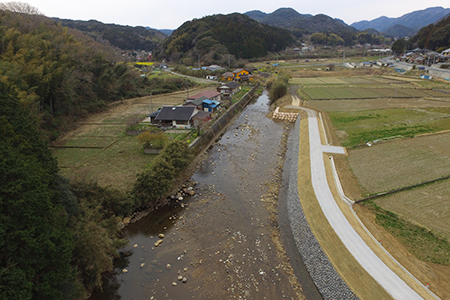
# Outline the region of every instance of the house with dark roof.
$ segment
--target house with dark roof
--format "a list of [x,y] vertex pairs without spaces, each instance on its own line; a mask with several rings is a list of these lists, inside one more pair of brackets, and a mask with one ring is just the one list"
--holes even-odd
[[160,125],[163,127],[173,127],[181,129],[190,129],[193,123],[192,118],[196,113],[196,108],[193,106],[164,106],[158,114],[154,120],[155,123]]

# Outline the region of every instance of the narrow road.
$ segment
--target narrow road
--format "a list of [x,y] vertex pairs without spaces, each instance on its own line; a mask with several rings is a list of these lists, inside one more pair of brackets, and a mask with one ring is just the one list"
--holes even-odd
[[423,299],[386,265],[371,249],[358,234],[345,217],[336,202],[328,185],[327,181],[323,155],[323,150],[320,139],[319,129],[316,111],[306,108],[302,108],[308,115],[311,171],[312,185],[318,201],[326,217],[336,233],[350,252],[366,271],[395,299],[406,299],[404,300]]

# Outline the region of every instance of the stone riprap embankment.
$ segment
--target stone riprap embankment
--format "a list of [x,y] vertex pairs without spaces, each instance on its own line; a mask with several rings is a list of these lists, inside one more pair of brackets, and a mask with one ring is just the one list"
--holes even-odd
[[324,299],[359,299],[346,284],[334,268],[319,244],[311,230],[305,217],[299,197],[298,190],[298,169],[294,166],[298,166],[300,126],[300,118],[298,118],[295,124],[294,137],[293,135],[292,163],[293,167],[290,173],[287,201],[288,214],[292,232],[294,237],[295,243],[302,257],[304,263],[313,281],[322,295]]

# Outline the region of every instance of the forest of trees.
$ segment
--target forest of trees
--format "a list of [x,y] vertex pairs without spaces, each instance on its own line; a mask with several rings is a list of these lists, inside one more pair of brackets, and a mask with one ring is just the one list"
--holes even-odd
[[163,42],[166,37],[164,34],[156,30],[150,29],[140,26],[135,27],[112,24],[107,24],[94,20],[85,21],[62,19],[54,19],[63,26],[66,27],[77,29],[89,35],[98,41],[106,40],[113,46],[125,50],[135,50],[152,51],[158,47]]
[[290,33],[286,30],[262,24],[244,15],[235,13],[228,15],[215,15],[189,21],[185,23],[181,26],[163,43],[162,48],[155,51],[156,57],[192,64],[199,59],[206,64],[210,63],[225,64],[229,54],[233,56],[237,59],[245,59],[264,56],[271,52],[280,51],[293,44],[294,41]]
[[169,144],[161,153],[138,177],[134,190],[128,193],[101,187],[92,182],[77,182],[69,184],[68,180],[58,175],[57,161],[52,157],[40,129],[38,120],[23,104],[18,94],[13,87],[0,81],[0,248],[0,299],[50,299],[84,299],[93,289],[102,287],[102,273],[113,270],[113,259],[119,256],[118,249],[127,242],[119,238],[118,230],[121,219],[140,208],[157,206],[159,199],[165,196],[179,172],[189,164],[190,160],[187,145],[179,140]]
[[17,91],[21,103],[40,116],[42,128],[48,132],[50,139],[55,139],[59,133],[76,120],[83,117],[87,114],[101,110],[110,102],[149,94],[151,90],[155,94],[185,88],[185,81],[178,78],[170,79],[149,79],[140,76],[136,68],[127,64],[120,62],[121,58],[112,47],[99,43],[77,30],[70,29],[62,26],[55,21],[38,14],[26,14],[0,10],[0,81],[5,83]]
[[450,16],[449,16],[436,23],[427,26],[422,28],[415,36],[411,38],[410,43],[411,44],[420,48],[430,49],[435,51],[440,52],[446,49],[450,48]]
[[[121,254],[117,251],[126,242],[119,237],[120,222],[124,217],[141,208],[150,207],[158,200],[154,196],[145,198],[145,192],[138,189],[127,193],[98,186],[95,182],[70,182],[58,174],[58,167],[48,148],[48,142],[73,121],[89,113],[101,110],[109,102],[152,92],[161,93],[186,88],[186,79],[176,78],[143,78],[134,66],[118,62],[119,58],[111,47],[99,44],[79,31],[66,28],[40,14],[37,9],[22,3],[0,4],[0,231],[0,299],[53,299],[85,299],[93,289],[101,287],[103,273],[113,270],[113,260]],[[181,163],[178,155],[189,156],[183,151],[187,148],[179,143],[169,146],[161,157],[168,168],[175,170]],[[175,174],[171,174],[168,183],[173,182]],[[147,179],[146,184],[152,185],[151,179]],[[148,193],[153,194],[153,189],[146,189]]]

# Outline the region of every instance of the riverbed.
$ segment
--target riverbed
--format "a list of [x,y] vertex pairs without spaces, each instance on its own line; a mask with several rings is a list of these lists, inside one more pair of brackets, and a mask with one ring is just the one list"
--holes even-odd
[[291,239],[286,214],[282,210],[278,214],[277,203],[282,201],[286,172],[283,177],[285,151],[292,125],[274,121],[266,116],[269,111],[269,101],[266,91],[259,98],[249,104],[214,144],[208,149],[204,160],[191,179],[197,183],[195,187],[196,195],[182,200],[173,200],[169,206],[161,208],[124,229],[123,234],[130,241],[122,253],[129,253],[117,262],[114,274],[107,278],[102,293],[96,291],[90,299],[289,299],[318,298]]

